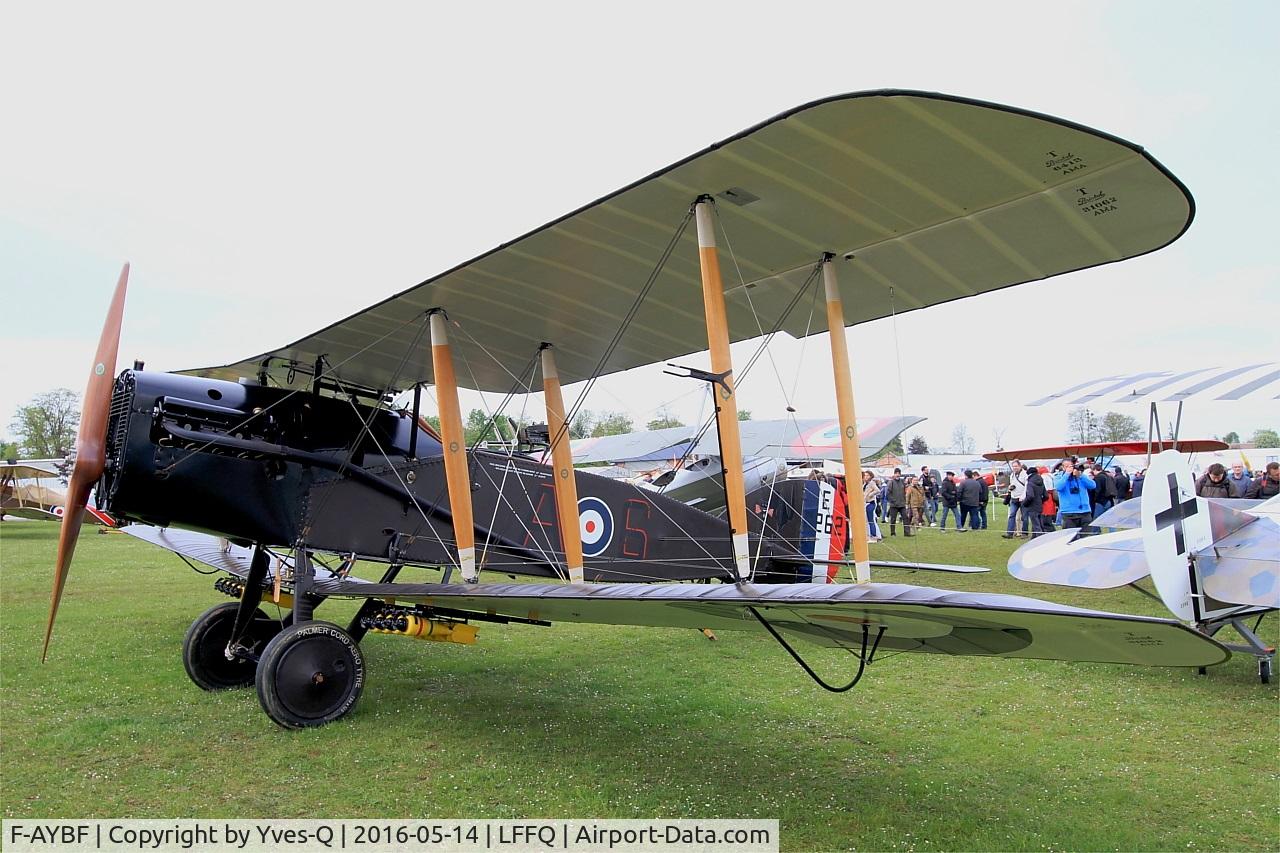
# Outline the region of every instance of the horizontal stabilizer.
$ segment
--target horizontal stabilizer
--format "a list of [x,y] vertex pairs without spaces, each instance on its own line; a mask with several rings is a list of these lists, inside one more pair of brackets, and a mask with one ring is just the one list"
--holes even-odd
[[1280,525],[1273,517],[1260,517],[1251,523],[1236,530],[1197,555],[1197,563],[1206,594],[1219,601],[1280,609]]
[[[895,561],[871,560],[868,564],[873,567],[913,570],[922,570],[957,573],[985,573],[990,571],[987,567]],[[848,567],[856,567],[856,562],[845,560],[827,560],[798,557],[794,558],[776,556],[772,558],[775,562],[805,564],[816,563],[822,565]]]
[[441,584],[355,584],[345,581],[317,582],[317,594],[386,597],[440,607],[534,620],[720,630],[763,630],[750,611],[752,607],[778,631],[819,645],[858,650],[868,633],[873,642],[883,628],[879,650],[1174,666],[1210,666],[1225,661],[1230,653],[1215,641],[1170,620],[1086,610],[1018,596],[968,593],[896,584],[649,584],[503,584],[481,585]]
[[[972,566],[895,561],[872,560],[868,563],[872,567],[912,570],[920,570],[957,573],[988,573],[990,569],[978,566]],[[855,562],[846,560],[825,560],[800,557],[792,558],[776,556],[772,558],[774,562],[802,564],[817,564],[830,566],[851,567],[857,566]]]
[[988,567],[944,564],[923,563],[898,561],[873,561],[869,564],[874,567],[945,572],[954,573],[986,573],[990,571]]
[[[1228,520],[1243,513],[1254,515],[1266,510],[1260,510],[1264,502],[1256,500],[1213,498],[1206,498],[1207,503],[1218,510],[1211,509],[1211,521],[1215,536],[1222,536],[1248,522],[1248,519],[1238,519],[1238,523],[1233,523]],[[1141,500],[1127,500],[1116,505],[1092,521],[1093,526],[1101,528],[1135,528],[1141,525]],[[1280,505],[1277,505],[1277,513],[1280,514]],[[1222,512],[1223,508],[1232,512]]]
[[1078,529],[1064,529],[1034,538],[1015,551],[1009,558],[1008,569],[1012,576],[1022,581],[1098,589],[1113,588],[1136,582],[1150,573],[1146,560],[1140,528],[1095,536],[1081,536]]
[[1092,520],[1092,526],[1100,528],[1125,529],[1136,528],[1141,525],[1141,502],[1137,500],[1126,500],[1115,505],[1110,509]]

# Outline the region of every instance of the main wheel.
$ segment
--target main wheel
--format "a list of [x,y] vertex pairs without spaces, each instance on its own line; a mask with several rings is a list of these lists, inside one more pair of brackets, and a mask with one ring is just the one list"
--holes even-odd
[[[212,607],[194,621],[185,635],[183,646],[183,661],[187,674],[197,686],[210,691],[246,687],[254,682],[256,664],[252,659],[236,658],[228,660],[224,652],[230,640],[239,602],[227,602]],[[243,643],[255,654],[260,654],[270,639],[280,631],[280,623],[271,619],[261,610],[257,610]]]
[[1258,670],[1260,683],[1267,684],[1270,682],[1272,674],[1272,659],[1269,657],[1260,657],[1258,660]]
[[264,710],[273,721],[285,728],[297,729],[322,725],[339,719],[352,709],[361,694],[364,681],[364,661],[356,641],[342,628],[328,622],[312,621],[284,628],[266,647],[259,662],[255,681],[258,697]]

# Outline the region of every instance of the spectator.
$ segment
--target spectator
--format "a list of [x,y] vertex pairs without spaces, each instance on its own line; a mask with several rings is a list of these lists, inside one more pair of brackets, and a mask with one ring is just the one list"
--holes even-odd
[[980,529],[987,529],[987,517],[990,494],[990,489],[985,477],[980,474],[976,470],[972,472],[974,476],[978,481],[980,490],[978,514],[980,521]]
[[1021,510],[1023,518],[1024,532],[1029,518],[1030,524],[1030,531],[1029,535],[1033,538],[1044,532],[1042,520],[1042,516],[1046,494],[1044,480],[1036,467],[1032,466],[1026,473],[1026,484],[1024,490],[1025,494],[1021,502]]
[[[1028,514],[1025,510],[1024,506],[1028,483],[1028,475],[1019,460],[1013,460],[1011,464],[1011,470],[1009,478],[1009,491],[1005,501],[1009,509],[1006,532],[1002,537],[1007,539],[1027,534],[1029,527]],[[1019,515],[1021,515],[1021,532],[1016,531]]]
[[1248,489],[1246,496],[1251,499],[1264,499],[1273,497],[1280,493],[1280,463],[1272,461],[1268,463],[1262,476],[1258,477]]
[[889,509],[888,492],[888,487],[889,481],[887,477],[880,481],[880,490],[878,504],[879,521],[881,525],[887,522]]
[[1042,532],[1054,532],[1056,525],[1056,520],[1058,509],[1055,490],[1052,476],[1042,477],[1044,496],[1040,518]]
[[907,513],[907,522],[905,526],[906,535],[913,535],[916,529],[924,524],[925,497],[923,488],[914,477],[908,477],[906,491]]
[[1232,464],[1227,480],[1232,492],[1231,497],[1238,498],[1244,498],[1253,480],[1251,472],[1246,471],[1242,463],[1237,462]]
[[1097,487],[1091,494],[1093,517],[1097,517],[1113,506],[1117,492],[1114,480],[1101,464],[1093,464],[1092,469],[1092,476]]
[[959,532],[964,532],[966,520],[971,530],[980,530],[980,522],[978,510],[982,493],[982,488],[977,477],[976,472],[971,469],[964,472],[965,476],[958,486],[960,510]]
[[889,508],[888,522],[891,536],[896,536],[896,523],[899,518],[903,521],[905,535],[912,535],[908,525],[908,517],[906,513],[906,485],[899,468],[895,468],[893,475],[887,483],[887,493]]
[[937,527],[936,519],[939,499],[939,484],[937,476],[925,465],[921,469],[920,485],[924,492],[926,503],[926,523],[932,527]]
[[864,507],[868,529],[868,542],[881,542],[881,533],[877,521],[876,503],[879,497],[880,487],[871,471],[862,471]]
[[957,485],[954,479],[954,472],[947,471],[939,488],[941,498],[943,505],[940,522],[940,529],[945,530],[948,513],[952,515],[958,531],[961,527],[961,520],[959,512],[959,494]]
[[1131,484],[1131,497],[1136,499],[1141,498],[1145,479],[1145,469],[1141,469],[1135,474]]
[[1222,464],[1215,462],[1209,466],[1205,473],[1196,482],[1196,495],[1200,497],[1227,498],[1233,497],[1231,487],[1226,478],[1226,469]]
[[1092,519],[1089,493],[1096,489],[1096,484],[1085,468],[1077,468],[1073,459],[1065,459],[1061,464],[1063,469],[1054,475],[1055,495],[1060,509],[1063,529],[1084,528]]
[[1130,497],[1131,484],[1128,476],[1119,465],[1114,466],[1114,479],[1116,490],[1116,503],[1122,502]]

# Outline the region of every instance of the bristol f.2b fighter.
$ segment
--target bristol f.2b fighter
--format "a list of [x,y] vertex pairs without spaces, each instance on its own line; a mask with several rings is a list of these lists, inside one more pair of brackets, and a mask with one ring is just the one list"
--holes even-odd
[[[170,374],[138,369],[114,373],[128,271],[121,274],[91,373],[66,512],[78,516],[95,484],[98,505],[123,522],[205,531],[247,550],[245,560],[226,560],[222,587],[238,597],[201,614],[187,633],[183,657],[194,682],[208,688],[255,684],[263,709],[282,727],[312,727],[350,712],[366,679],[360,642],[368,631],[453,642],[473,642],[478,624],[513,622],[542,626],[562,621],[767,632],[827,689],[847,690],[885,650],[1202,667],[1227,659],[1223,646],[1175,621],[1083,610],[1027,598],[870,583],[865,524],[834,537],[836,490],[816,480],[749,497],[744,487],[735,395],[743,376],[730,361],[731,341],[830,331],[844,466],[853,483],[861,477],[845,326],[1151,252],[1177,239],[1191,222],[1194,204],[1184,186],[1140,147],[1089,128],[1023,110],[929,93],[882,91],[832,97],[793,109],[290,345],[231,364]],[[663,495],[573,469],[560,386],[704,350],[711,368],[688,373],[714,390],[726,512],[717,517]],[[458,377],[479,390],[545,394],[549,447],[541,458],[467,447],[458,411]],[[792,643],[797,640],[850,651],[856,672],[848,684],[822,682]],[[817,500],[816,524],[838,559],[821,561],[809,547],[817,530],[786,533],[781,510]],[[72,557],[78,524],[67,524],[60,538],[45,653]],[[315,618],[328,598],[362,599],[358,615],[344,627]],[[423,385],[433,385],[441,429],[428,430],[420,405]],[[408,564],[440,570],[439,582],[406,584],[396,577]],[[733,281],[722,279],[719,245],[733,248]],[[831,583],[830,563],[850,568],[855,583]],[[267,617],[263,601],[290,605],[282,620]],[[378,578],[356,576],[369,564],[380,565]]]

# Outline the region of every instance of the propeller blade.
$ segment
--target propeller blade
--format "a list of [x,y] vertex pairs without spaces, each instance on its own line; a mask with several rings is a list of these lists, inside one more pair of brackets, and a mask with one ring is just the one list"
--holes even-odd
[[126,262],[121,272],[107,313],[82,403],[82,412],[76,444],[76,457],[68,488],[65,510],[61,525],[49,616],[42,651],[42,662],[46,659],[54,623],[90,493],[105,468],[105,441],[130,266]]

